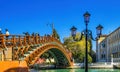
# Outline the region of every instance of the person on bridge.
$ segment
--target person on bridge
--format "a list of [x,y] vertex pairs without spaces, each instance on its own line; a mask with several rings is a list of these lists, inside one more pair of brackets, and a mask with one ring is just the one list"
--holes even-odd
[[2,34],[2,29],[0,27],[0,34]]
[[6,31],[6,39],[7,41],[10,34],[7,28]]

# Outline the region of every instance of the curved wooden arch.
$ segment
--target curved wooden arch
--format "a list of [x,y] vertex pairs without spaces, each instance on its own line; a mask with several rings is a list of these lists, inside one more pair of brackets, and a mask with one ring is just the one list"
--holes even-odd
[[[31,65],[35,64],[35,63],[40,56],[45,52],[51,49],[56,49],[62,53],[60,54],[63,54],[66,59],[68,63],[68,66],[72,66],[73,64],[73,63],[69,55],[69,53],[67,53],[65,49],[58,45],[52,44],[47,44],[38,48],[34,51],[32,52],[34,53],[32,53],[27,57],[25,59],[26,62],[29,62],[27,63]],[[36,56],[36,57],[35,58],[35,56]],[[33,57],[34,57],[34,58],[33,59]],[[31,59],[30,60],[30,58],[31,58]]]

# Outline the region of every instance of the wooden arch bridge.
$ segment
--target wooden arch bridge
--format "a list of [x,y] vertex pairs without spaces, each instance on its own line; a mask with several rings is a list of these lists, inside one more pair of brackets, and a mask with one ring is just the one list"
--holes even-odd
[[[50,51],[53,55],[55,59],[56,63],[57,66],[61,66],[68,67],[73,65],[72,59],[69,54],[69,53],[64,47],[60,41],[53,37],[48,35],[49,36],[41,36],[37,35],[33,36],[27,35],[9,35],[8,39],[6,36],[7,35],[2,35],[4,34],[0,35],[0,68],[4,69],[2,70],[8,69],[10,68],[19,66],[19,63],[21,67],[22,65],[28,67],[34,65],[35,63],[41,55],[47,51]],[[10,65],[11,64],[13,65]]]

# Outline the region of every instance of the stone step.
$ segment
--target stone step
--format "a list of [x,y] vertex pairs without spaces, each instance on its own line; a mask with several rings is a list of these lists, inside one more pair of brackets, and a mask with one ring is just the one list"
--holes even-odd
[[26,54],[31,54],[28,52],[28,51],[24,53]]
[[33,51],[37,49],[35,49],[35,48],[31,50]]
[[26,57],[23,57],[19,58],[19,60],[24,60],[25,58]]
[[28,51],[30,55],[33,51]]
[[30,54],[24,54],[25,58],[26,57]]

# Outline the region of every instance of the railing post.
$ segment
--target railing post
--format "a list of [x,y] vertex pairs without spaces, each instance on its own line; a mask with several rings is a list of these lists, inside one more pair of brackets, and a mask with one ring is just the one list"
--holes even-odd
[[42,43],[44,43],[44,37],[43,36],[41,37]]
[[43,43],[45,43],[45,37],[43,35]]
[[16,46],[16,38],[14,34],[12,37],[13,46]]
[[32,36],[32,44],[35,44],[35,38],[36,37]]
[[4,35],[0,35],[0,43],[2,48],[6,47],[4,37]]
[[19,46],[22,46],[21,36],[19,36]]
[[[0,40],[1,38],[0,43],[1,41],[1,46],[2,48],[6,48],[4,37],[6,35],[0,35]],[[2,50],[3,52],[3,57],[2,61],[5,61],[6,57],[4,49]]]
[[43,43],[43,38],[44,37],[40,36],[40,43]]
[[28,39],[29,43],[27,44],[31,45],[31,38],[30,40],[31,36],[29,36]]
[[26,37],[25,41],[26,39],[25,43],[26,41],[25,45],[28,44],[30,45],[30,36],[28,35],[24,36]]
[[40,36],[38,36],[38,42],[40,45]]
[[24,45],[26,45],[27,44],[26,39],[27,36],[24,36]]
[[35,40],[36,42],[34,43],[38,44],[38,35],[36,35]]
[[47,39],[46,41],[46,36],[44,36],[44,40],[46,44]]

